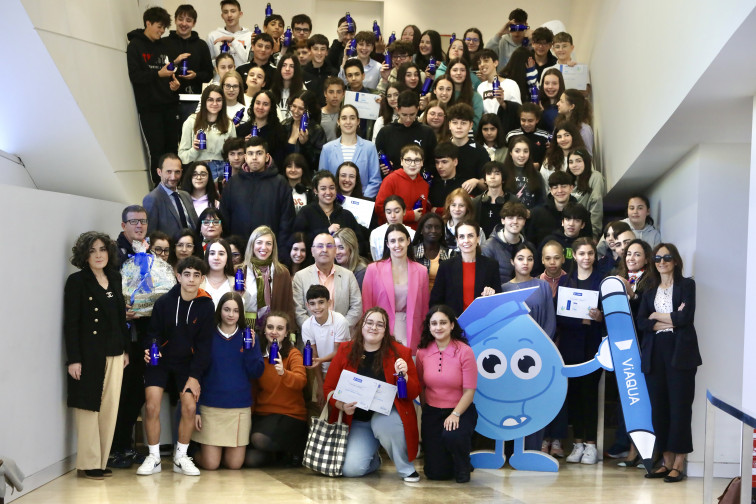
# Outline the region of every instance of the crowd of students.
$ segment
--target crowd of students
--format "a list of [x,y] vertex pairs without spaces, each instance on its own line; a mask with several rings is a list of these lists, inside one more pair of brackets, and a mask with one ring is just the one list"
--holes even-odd
[[[696,284],[682,276],[682,259],[674,245],[662,242],[643,194],[628,199],[627,219],[603,225],[604,176],[594,168],[590,89],[565,89],[564,67],[574,67],[572,36],[543,27],[530,30],[524,10],[513,9],[502,29],[485,44],[480,30],[470,27],[445,50],[438,32],[409,25],[390,44],[374,31],[358,31],[351,16],[337,20],[335,40],[313,33],[310,17],[296,14],[288,26],[280,14],[266,14],[261,30],[242,27],[242,8],[236,0],[220,1],[223,26],[202,39],[192,30],[198,15],[191,5],[180,5],[175,14],[176,30],[163,37],[172,17],[159,6],[144,12],[144,28],[129,32],[128,66],[156,186],[141,204],[125,208],[118,240],[92,231],[79,236],[71,263],[80,268],[67,282],[65,330],[69,368],[69,405],[77,409],[80,475],[100,479],[137,462],[139,476],[161,471],[159,406],[165,390],[181,405],[172,470],[197,476],[200,469],[254,467],[269,463],[300,464],[306,438],[308,407],[322,407],[345,369],[393,384],[399,375],[407,381],[408,398],[397,398],[388,416],[331,398],[332,414],[343,409],[350,427],[343,475],[360,476],[380,468],[379,445],[385,449],[405,482],[420,479],[413,462],[422,439],[425,477],[469,482],[477,364],[457,319],[476,297],[537,286],[528,303],[533,318],[556,344],[566,364],[578,364],[594,357],[605,331],[600,305],[585,320],[556,315],[559,286],[595,290],[608,274],[624,278],[638,329],[662,465],[648,476],[682,480],[686,453],[692,451],[690,420],[695,371],[700,362],[693,323]],[[555,457],[563,457],[568,424],[573,426],[574,446],[566,462],[597,463],[598,371],[570,381],[566,403],[551,425],[527,441]],[[150,316],[138,316],[121,292],[118,268],[143,247],[173,267],[179,283],[156,301]],[[381,106],[376,120],[361,118],[357,106],[344,104],[347,92],[375,94]],[[135,452],[132,430],[143,403],[148,456]],[[181,126],[179,93],[201,95]],[[616,452],[632,450],[620,427]],[[314,351],[312,363],[305,366],[302,353],[305,344]],[[348,208],[375,205],[371,217]],[[421,398],[420,429],[412,398]],[[634,451],[622,465],[639,465]],[[156,363],[151,351],[152,341],[160,345]]]

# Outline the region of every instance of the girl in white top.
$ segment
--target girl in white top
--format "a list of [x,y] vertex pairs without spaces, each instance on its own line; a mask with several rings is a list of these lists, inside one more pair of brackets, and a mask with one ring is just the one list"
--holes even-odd
[[[229,119],[233,120],[238,111],[242,110],[246,115],[246,107],[245,96],[243,93],[243,88],[241,75],[234,70],[226,73],[220,81],[220,86],[223,92],[226,102],[226,112]],[[243,114],[241,120],[237,123],[240,124],[246,119]]]
[[[403,220],[406,213],[406,204],[401,196],[391,195],[384,200],[384,210],[386,218],[386,223],[378,227],[372,231],[369,238],[371,255],[374,261],[378,261],[383,259],[384,243],[386,231],[389,225],[394,224],[403,224]],[[415,231],[407,226],[410,237],[410,241],[414,240]]]
[[198,216],[207,208],[211,206],[215,208],[219,208],[219,196],[215,185],[211,179],[211,173],[207,162],[203,161],[198,161],[192,165],[185,171],[181,189],[189,193],[192,199],[193,205]]
[[401,86],[395,83],[391,83],[387,88],[384,94],[380,109],[380,115],[373,125],[373,130],[372,141],[375,142],[379,132],[384,126],[393,122],[398,119],[398,115],[396,108]]
[[[183,164],[187,164],[197,161],[207,161],[212,173],[212,178],[216,179],[222,174],[223,166],[222,148],[225,141],[236,136],[236,131],[232,122],[227,116],[225,99],[220,86],[211,84],[206,87],[201,96],[200,109],[198,113],[190,115],[183,124],[181,139],[178,150],[178,155]],[[206,138],[206,146],[201,150],[198,136],[199,129],[204,131]]]
[[226,240],[222,239],[214,239],[208,245],[205,252],[205,260],[209,266],[209,271],[201,285],[200,288],[206,291],[211,296],[216,307],[224,293],[233,291],[234,283],[234,269],[232,263],[230,246]]

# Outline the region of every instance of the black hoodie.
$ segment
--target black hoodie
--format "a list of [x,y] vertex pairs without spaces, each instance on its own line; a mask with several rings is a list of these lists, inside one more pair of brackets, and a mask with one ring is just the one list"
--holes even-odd
[[179,93],[191,94],[201,94],[203,83],[209,82],[213,77],[213,67],[209,50],[205,41],[201,39],[195,31],[192,31],[189,38],[184,39],[177,35],[176,30],[171,30],[167,38],[161,39],[165,45],[168,56],[172,62],[182,53],[190,53],[191,55],[187,58],[188,64],[188,69],[196,73],[196,78],[189,80],[180,77],[180,70],[181,64],[177,65],[178,69],[176,73],[177,78],[182,85],[179,89]]
[[148,111],[167,106],[177,105],[179,99],[178,92],[170,91],[170,78],[162,78],[158,76],[158,71],[168,63],[168,51],[163,39],[152,41],[144,34],[144,29],[136,29],[128,33],[127,61],[129,76],[134,92],[138,112]]

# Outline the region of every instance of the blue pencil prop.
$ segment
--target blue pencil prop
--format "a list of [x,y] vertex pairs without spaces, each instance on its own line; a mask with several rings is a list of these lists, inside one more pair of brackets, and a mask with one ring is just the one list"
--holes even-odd
[[655,436],[652,422],[651,407],[644,375],[641,370],[641,361],[634,323],[626,294],[625,285],[619,277],[613,276],[603,280],[600,286],[600,294],[611,350],[612,360],[627,431],[639,452],[648,473],[652,471]]

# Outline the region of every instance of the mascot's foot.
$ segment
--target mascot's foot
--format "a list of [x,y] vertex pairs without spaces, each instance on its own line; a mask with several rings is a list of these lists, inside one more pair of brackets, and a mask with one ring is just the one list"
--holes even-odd
[[520,470],[544,472],[558,472],[559,464],[556,459],[545,453],[533,450],[527,450],[518,453],[517,451],[511,456],[509,461],[511,466],[515,469]]
[[474,468],[487,469],[499,469],[504,466],[505,458],[503,454],[499,452],[494,452],[483,451],[479,452],[475,452],[471,453],[471,463]]

